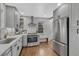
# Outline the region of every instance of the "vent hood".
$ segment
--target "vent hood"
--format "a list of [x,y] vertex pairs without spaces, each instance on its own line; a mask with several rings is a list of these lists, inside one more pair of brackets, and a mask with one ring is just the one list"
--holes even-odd
[[32,15],[31,18],[31,22],[27,25],[32,26],[36,26],[35,22],[34,24],[34,19]]

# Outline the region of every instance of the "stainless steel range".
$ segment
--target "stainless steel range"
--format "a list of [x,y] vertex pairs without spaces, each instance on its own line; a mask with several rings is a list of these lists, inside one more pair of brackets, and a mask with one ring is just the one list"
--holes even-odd
[[32,46],[40,44],[39,43],[39,39],[38,41],[39,37],[37,34],[33,33],[29,33],[27,36],[27,42],[28,46]]

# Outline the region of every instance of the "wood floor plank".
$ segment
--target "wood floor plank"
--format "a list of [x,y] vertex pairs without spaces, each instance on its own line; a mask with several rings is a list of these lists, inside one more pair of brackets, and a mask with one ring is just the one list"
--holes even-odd
[[40,45],[31,47],[23,48],[21,54],[21,56],[57,56],[57,55],[53,50],[53,44],[50,40],[50,42],[44,43],[40,43]]

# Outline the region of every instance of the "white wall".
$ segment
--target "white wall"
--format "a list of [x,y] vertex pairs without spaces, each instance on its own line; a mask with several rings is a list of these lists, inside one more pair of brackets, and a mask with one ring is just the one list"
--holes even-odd
[[49,21],[49,25],[48,28],[49,26],[48,31],[49,39],[52,40],[53,38],[54,33],[53,32],[53,19],[50,19]]
[[48,19],[45,23],[45,27],[46,25],[45,30],[45,31],[50,41],[51,40],[53,39],[53,26],[52,21],[53,23],[53,19],[49,20]]
[[41,22],[43,23],[43,33],[39,33],[40,37],[43,38],[47,37],[46,25],[46,21],[48,20],[41,18],[34,18],[34,21],[37,25],[38,27],[38,23]]
[[41,38],[48,38],[49,40],[53,39],[53,29],[52,25],[53,19],[49,20],[50,19],[40,18],[35,18],[35,21],[38,25],[38,22],[42,22],[43,24],[44,29],[44,33],[41,33],[39,34]]

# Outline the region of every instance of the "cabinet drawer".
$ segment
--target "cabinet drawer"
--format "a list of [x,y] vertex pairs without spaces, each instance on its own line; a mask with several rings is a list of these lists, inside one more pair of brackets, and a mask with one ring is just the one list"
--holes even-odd
[[67,56],[67,45],[65,45],[61,43],[55,41],[53,42],[54,48],[54,49],[59,55],[63,56]]

